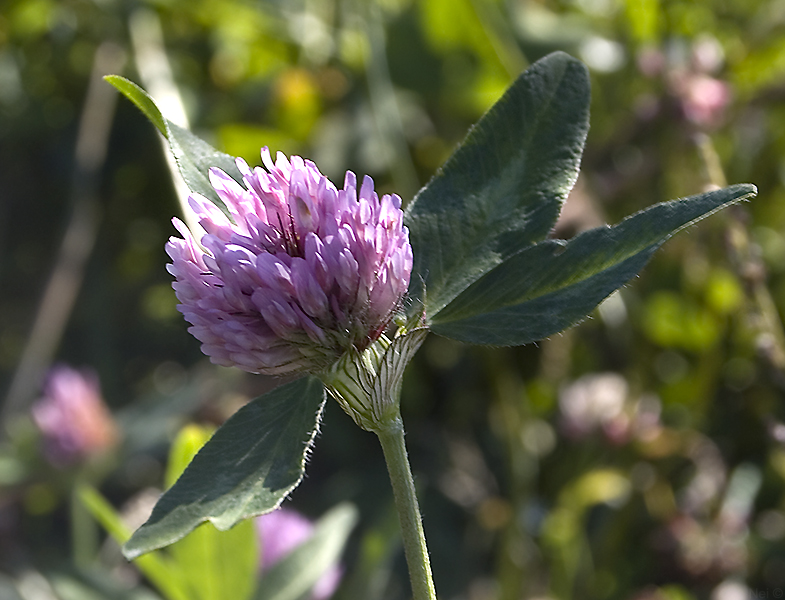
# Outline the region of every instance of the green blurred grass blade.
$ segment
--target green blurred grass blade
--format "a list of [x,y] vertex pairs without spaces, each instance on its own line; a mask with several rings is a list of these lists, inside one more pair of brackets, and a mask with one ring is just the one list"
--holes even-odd
[[357,554],[352,564],[352,568],[335,595],[334,600],[353,600],[360,597],[366,600],[384,600],[391,579],[396,561],[402,550],[401,532],[397,512],[391,502],[374,526],[363,528],[362,537],[359,541]]
[[[136,560],[135,564],[140,570],[168,600],[192,600],[184,587],[182,575],[175,564],[161,553],[151,553]],[[78,494],[81,500],[91,513],[117,543],[123,545],[131,536],[131,531],[123,523],[116,511],[96,489],[88,485],[84,485],[79,488]]]
[[409,293],[411,297],[424,299],[427,318],[431,319],[466,288],[509,256],[543,239],[553,227],[566,197],[576,181],[588,128],[590,93],[588,73],[584,65],[564,53],[554,53],[540,60],[518,78],[502,97],[472,129],[460,147],[422,190],[407,209],[405,219],[414,253],[414,265]]
[[12,579],[0,572],[0,597],[4,600],[25,600],[18,591],[17,587]]
[[[169,548],[169,552],[182,572],[186,584],[190,587],[193,597],[202,600],[221,600],[228,598],[235,600],[245,600],[250,597],[256,585],[258,565],[258,554],[256,533],[252,520],[246,520],[227,531],[219,531],[209,522],[203,524]],[[195,425],[184,427],[176,438],[170,451],[166,476],[166,487],[173,485],[199,450],[210,438],[212,431]]]
[[668,238],[681,229],[728,205],[753,196],[757,192],[753,185],[737,185],[728,188],[656,205],[630,216],[614,227],[601,227],[584,232],[568,242],[548,240],[518,253],[475,282],[432,319],[432,329],[435,333],[470,343],[499,345],[521,345],[550,336],[584,319],[602,300],[624,284],[641,270],[651,256]]
[[[60,572],[56,571],[52,573],[46,573],[46,577],[57,595],[58,600],[161,600],[161,597],[145,587],[137,586],[131,589],[127,589],[121,584],[107,571],[95,572],[96,571]],[[0,590],[0,598],[6,599]]]
[[224,532],[244,519],[268,512],[277,506],[302,481],[305,459],[316,433],[325,397],[324,388],[316,378],[306,377],[282,386],[248,403],[224,423],[196,456],[172,488],[162,496],[149,519],[124,546],[123,552],[130,559],[178,541],[203,522],[209,521]]
[[215,431],[209,428],[191,424],[182,428],[176,437],[170,448],[164,480],[165,489],[171,488],[182,474],[198,452],[209,440]]
[[349,535],[357,520],[357,511],[352,505],[342,504],[332,509],[317,522],[313,535],[305,542],[299,546],[267,572],[262,579],[253,600],[298,600],[306,594],[330,568],[337,564]]

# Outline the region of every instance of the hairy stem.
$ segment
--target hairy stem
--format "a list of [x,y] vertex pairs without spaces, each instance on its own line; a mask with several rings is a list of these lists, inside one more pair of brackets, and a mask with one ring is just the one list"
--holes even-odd
[[401,529],[406,560],[408,565],[414,600],[435,600],[436,596],[422,522],[412,475],[405,445],[403,424],[400,415],[378,426],[375,431],[379,438],[386,462],[392,486]]

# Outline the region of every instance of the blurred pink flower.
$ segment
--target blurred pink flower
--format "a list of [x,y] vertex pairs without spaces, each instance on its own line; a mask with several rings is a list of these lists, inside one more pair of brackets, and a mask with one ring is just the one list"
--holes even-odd
[[667,64],[666,57],[662,50],[655,46],[645,46],[638,51],[636,58],[636,63],[639,71],[645,76],[651,78],[658,76],[665,70]]
[[732,96],[730,85],[725,82],[706,75],[697,74],[688,76],[681,86],[680,91],[680,98],[685,117],[694,124],[702,128],[710,128],[718,126],[722,122],[727,107],[730,103]]
[[347,171],[343,190],[339,190],[321,174],[315,164],[293,155],[290,161],[280,152],[274,164],[266,147],[261,156],[267,171],[258,166],[253,170],[241,159],[237,160],[244,187],[218,168],[210,171],[210,182],[229,211],[229,217],[206,198],[194,195],[189,201],[206,233],[199,242],[179,219],[173,221],[184,239],[171,237],[166,250],[174,262],[167,268],[176,279],[173,285],[190,332],[202,342],[202,350],[215,363],[269,375],[324,371],[352,347],[362,351],[375,341],[388,325],[408,287],[413,259],[401,208],[401,199],[396,195],[377,196],[371,179],[366,176],[358,190],[355,174]]
[[81,461],[106,450],[114,445],[118,438],[118,431],[114,421],[101,395],[98,379],[94,373],[87,371],[80,371],[64,366],[57,366],[50,371],[45,384],[44,395],[32,408],[32,416],[44,437],[44,451],[49,461],[56,466],[63,466]]
[[[261,571],[265,572],[295,549],[310,538],[314,530],[312,522],[298,512],[291,509],[281,508],[256,518],[255,522],[261,549]],[[318,581],[312,591],[311,600],[324,600],[332,596],[339,584],[342,576],[342,570],[338,565],[327,571]]]
[[732,85],[715,76],[723,67],[725,55],[722,46],[718,40],[711,35],[705,34],[693,40],[689,47],[681,39],[669,40],[661,46],[645,46],[638,51],[636,63],[639,71],[648,78],[662,77],[668,91],[677,104],[681,113],[685,119],[700,129],[711,129],[721,125],[733,96]]
[[634,438],[644,440],[657,436],[661,429],[660,418],[660,401],[656,396],[645,394],[636,398],[630,397],[629,383],[619,373],[608,372],[586,374],[559,391],[559,408],[561,415],[561,428],[565,435],[574,439],[582,439],[599,430],[608,441],[617,444],[624,444]]

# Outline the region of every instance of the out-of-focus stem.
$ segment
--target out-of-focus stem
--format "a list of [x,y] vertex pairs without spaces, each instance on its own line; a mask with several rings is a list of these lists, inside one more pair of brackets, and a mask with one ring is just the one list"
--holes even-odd
[[720,188],[727,186],[727,181],[718,155],[710,137],[704,133],[697,133],[694,138],[700,154],[703,165],[705,178],[710,185]]
[[[758,341],[760,349],[771,365],[781,373],[785,373],[785,330],[773,299],[767,286],[765,267],[753,251],[751,238],[748,229],[742,221],[738,211],[730,210],[728,214],[728,240],[739,275],[747,285],[748,294],[760,316],[760,320]],[[712,187],[723,187],[728,184],[718,155],[710,137],[702,132],[694,137],[704,166],[706,179]]]
[[[540,468],[538,456],[526,448],[522,433],[532,417],[524,384],[517,365],[511,363],[509,354],[483,351],[481,355],[490,383],[490,417],[494,432],[504,445],[505,469],[509,483],[505,500],[509,501],[511,515],[501,532],[499,551],[497,556],[496,579],[498,586],[497,600],[517,600],[531,595],[532,581],[531,573],[537,571],[537,558],[527,555],[534,542],[523,523],[512,515],[524,514],[531,501],[533,485]],[[554,362],[547,362],[544,357],[541,361],[540,373],[550,381],[558,381],[565,377],[569,351],[573,343],[568,334],[566,340],[561,337],[548,340],[553,346],[543,354],[549,354]],[[556,364],[556,371],[548,372],[548,367]]]
[[413,162],[404,131],[403,120],[397,100],[395,90],[390,75],[386,52],[385,33],[380,8],[374,3],[369,3],[369,16],[366,23],[368,39],[371,47],[371,55],[367,70],[369,93],[374,116],[382,138],[389,141],[393,154],[392,161],[392,174],[398,193],[403,197],[413,197],[419,186],[418,176]]
[[103,75],[120,71],[125,61],[124,51],[114,43],[106,42],[98,47],[95,53],[89,86],[81,114],[76,145],[72,189],[73,207],[51,276],[46,287],[29,336],[13,378],[3,409],[3,421],[6,426],[9,417],[24,410],[33,397],[43,375],[56,351],[82,283],[85,266],[93,248],[99,222],[98,177],[104,163],[116,102],[116,91],[103,81]]
[[508,21],[495,3],[484,0],[471,0],[471,5],[483,29],[501,64],[511,78],[516,78],[528,65],[528,61],[518,45]]
[[403,544],[408,567],[414,600],[436,600],[436,596],[421,516],[405,444],[403,423],[399,415],[394,419],[386,422],[375,430],[382,447],[392,486],[401,529]]
[[99,533],[95,522],[79,496],[80,489],[84,484],[84,476],[80,474],[78,484],[72,488],[70,502],[70,521],[72,557],[76,565],[83,568],[88,568],[97,555]]
[[[156,104],[164,117],[183,128],[189,129],[189,121],[182,98],[174,78],[165,49],[160,19],[152,9],[140,8],[132,12],[129,22],[129,28],[135,63],[145,89],[155,100]],[[162,148],[172,177],[172,182],[180,207],[183,219],[194,234],[202,231],[197,218],[188,203],[190,192],[181,175],[175,160],[170,151],[167,140],[161,137]]]

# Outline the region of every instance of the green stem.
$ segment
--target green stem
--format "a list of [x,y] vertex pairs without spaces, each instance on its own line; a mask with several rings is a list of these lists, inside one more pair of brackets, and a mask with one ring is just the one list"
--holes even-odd
[[100,480],[103,470],[97,470],[97,462],[93,456],[93,459],[80,467],[76,475],[70,494],[70,524],[72,559],[79,568],[87,568],[94,563],[98,554],[100,534],[99,526],[81,497],[81,489],[94,485],[96,481]]
[[403,422],[397,414],[394,419],[379,425],[375,432],[378,436],[383,450],[392,486],[401,529],[405,555],[409,570],[414,600],[435,600],[436,596],[422,522],[412,475],[405,445]]
[[79,476],[71,493],[70,504],[70,518],[72,557],[76,565],[83,568],[90,566],[97,554],[99,533],[95,522],[79,497],[79,491],[85,483],[86,477]]

